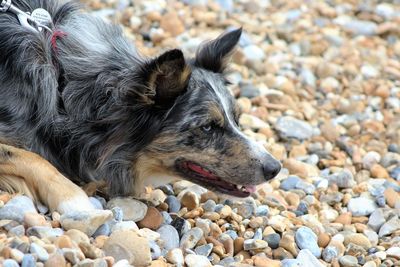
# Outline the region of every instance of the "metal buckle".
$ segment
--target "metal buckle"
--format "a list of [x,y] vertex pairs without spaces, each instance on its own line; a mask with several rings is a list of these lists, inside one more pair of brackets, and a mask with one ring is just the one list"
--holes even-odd
[[48,27],[39,23],[38,23],[32,18],[30,14],[21,10],[14,5],[13,5],[11,0],[2,0],[1,4],[0,5],[0,10],[1,12],[5,12],[9,11],[16,15],[17,15],[19,21],[22,26],[34,32],[39,32],[42,30],[39,28],[43,28],[51,32],[53,31]]
[[11,5],[11,0],[2,0],[1,4],[0,5],[0,12],[7,12]]

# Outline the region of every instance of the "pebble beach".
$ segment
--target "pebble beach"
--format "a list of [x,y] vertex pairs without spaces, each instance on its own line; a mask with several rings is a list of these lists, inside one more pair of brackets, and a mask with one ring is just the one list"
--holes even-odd
[[242,27],[243,33],[236,51],[232,56],[228,77],[230,88],[242,111],[239,123],[245,134],[263,144],[268,151],[282,163],[282,169],[276,178],[259,186],[251,196],[243,199],[228,197],[183,180],[156,188],[148,187],[140,199],[126,198],[109,198],[102,193],[102,185],[90,184],[82,186],[97,210],[64,215],[54,212],[23,195],[0,192],[0,266],[9,267],[131,267],[153,266],[202,267],[214,266],[241,267],[324,267],[379,267],[400,266],[400,1],[372,1],[341,0],[321,1],[245,0],[183,0],[83,0],[88,12],[122,26],[125,34],[143,55],[154,56],[170,48],[181,48],[188,57],[193,56],[199,44],[229,30]]

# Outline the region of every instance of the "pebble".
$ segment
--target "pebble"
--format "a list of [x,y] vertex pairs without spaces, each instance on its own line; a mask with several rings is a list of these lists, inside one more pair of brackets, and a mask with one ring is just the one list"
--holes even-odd
[[147,206],[143,203],[137,200],[130,198],[112,198],[107,204],[107,209],[111,209],[115,207],[118,207],[122,209],[123,213],[123,220],[131,220],[135,222],[142,220],[145,216],[147,212]]
[[167,253],[166,258],[170,263],[175,264],[178,266],[183,266],[184,262],[184,257],[181,249],[176,248],[171,250]]
[[172,195],[166,197],[165,203],[167,203],[169,208],[169,212],[176,213],[181,209],[181,204],[179,200],[174,196],[170,196]]
[[369,215],[373,212],[378,208],[375,202],[371,199],[363,197],[360,197],[356,198],[352,198],[348,203],[348,208],[350,212],[351,212],[353,216],[365,216]]
[[22,223],[24,220],[25,213],[29,212],[36,213],[37,213],[36,209],[31,199],[25,196],[16,196],[6,203],[0,210],[0,220],[8,219],[9,220],[13,220]]
[[198,227],[194,227],[185,233],[182,237],[180,241],[180,247],[182,247],[184,249],[190,249],[196,246],[196,245],[203,235],[203,233],[202,229]]
[[38,259],[43,262],[48,260],[49,259],[49,255],[46,250],[42,247],[35,243],[31,243],[30,248],[30,252],[37,255]]
[[398,230],[400,230],[400,220],[398,216],[393,216],[392,218],[382,225],[379,231],[378,235],[381,237],[392,234],[394,232]]
[[245,251],[246,250],[253,250],[260,249],[268,247],[268,243],[266,241],[257,239],[247,239],[246,241],[245,239],[243,246]]
[[276,233],[272,233],[264,237],[264,239],[268,244],[269,247],[273,249],[275,249],[279,247],[280,239],[281,241],[280,235]]
[[[36,260],[32,254],[25,254],[24,256],[23,254],[22,264],[21,262],[21,267],[35,267],[36,265]],[[61,265],[53,265],[56,266],[63,266]]]
[[163,222],[163,218],[161,214],[157,209],[153,207],[149,207],[147,210],[147,212],[144,218],[138,222],[139,227],[144,228],[148,228],[153,230],[157,230],[161,225]]
[[164,248],[168,250],[169,250],[180,247],[179,246],[179,236],[178,232],[173,226],[169,225],[162,225],[157,231],[160,235],[160,239],[164,241]]
[[210,262],[207,257],[201,255],[188,254],[185,258],[185,262],[188,267],[207,267],[212,266]]
[[358,267],[358,261],[356,257],[349,255],[344,255],[346,256],[341,256],[339,259],[340,264],[344,267]]
[[125,230],[121,231],[117,231],[111,234],[109,239],[107,239],[105,243],[103,248],[105,255],[113,257],[116,261],[127,259],[129,263],[135,266],[146,266],[150,264],[151,260],[151,256],[150,247],[148,241],[144,238],[139,236],[131,230]]
[[63,214],[61,217],[60,222],[63,228],[67,230],[72,229],[76,229],[81,231],[91,236],[97,229],[101,225],[112,218],[113,216],[112,212],[108,210],[93,210],[91,211],[77,211]]
[[300,266],[308,266],[323,267],[324,265],[318,261],[318,260],[314,254],[310,250],[306,249],[302,249],[298,254],[296,259],[300,264]]
[[301,227],[296,231],[295,238],[296,243],[300,249],[306,249],[310,250],[313,255],[318,258],[321,256],[321,252],[319,247],[317,243],[317,236],[310,228],[306,227]]
[[281,138],[287,139],[290,138],[294,138],[300,140],[306,140],[311,138],[314,133],[313,129],[311,125],[304,121],[299,120],[295,118],[287,116],[283,117],[282,117],[277,121],[275,126]]

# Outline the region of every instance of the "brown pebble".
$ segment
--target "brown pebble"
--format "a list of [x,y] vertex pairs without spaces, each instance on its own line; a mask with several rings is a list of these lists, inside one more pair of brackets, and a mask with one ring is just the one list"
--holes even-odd
[[394,208],[396,203],[396,202],[400,201],[400,194],[397,192],[391,187],[389,187],[384,191],[384,195],[387,203],[391,208]]
[[255,256],[252,258],[255,266],[258,267],[277,267],[281,266],[281,265],[280,261],[274,260],[264,257],[259,256]]
[[57,253],[53,253],[55,254],[50,255],[48,260],[44,263],[44,267],[55,267],[55,266],[59,267],[63,267],[67,266],[66,263],[66,261],[63,255]]
[[205,212],[202,216],[203,219],[208,219],[212,221],[218,221],[216,220],[220,219],[220,215],[216,212]]
[[320,233],[318,236],[318,246],[324,248],[329,244],[331,238],[329,234],[325,233]]
[[157,209],[153,207],[149,207],[145,216],[142,220],[138,222],[139,227],[142,228],[148,228],[152,230],[156,230],[159,228],[163,221],[163,218],[161,214]]
[[80,243],[79,246],[82,252],[85,256],[87,258],[95,259],[104,257],[105,256],[103,251],[95,246],[91,244],[87,243]]
[[219,200],[219,198],[215,193],[211,191],[207,191],[207,192],[202,194],[200,200],[201,203],[203,203],[210,199],[215,201],[217,204]]
[[57,247],[61,249],[64,248],[73,248],[73,244],[70,237],[66,235],[58,236],[54,243]]
[[273,258],[277,260],[289,259],[293,259],[294,258],[292,254],[283,248],[280,247],[274,250],[273,251]]
[[285,235],[284,233],[279,243],[279,245],[282,249],[283,248],[289,252],[294,256],[297,256],[299,250],[297,247],[294,237],[294,235],[287,233]]
[[167,267],[168,265],[165,261],[161,260],[153,260],[149,266],[150,267]]
[[336,218],[335,222],[337,223],[341,223],[343,225],[350,225],[352,221],[352,216],[351,212],[346,212],[341,214]]
[[109,237],[104,235],[99,235],[101,236],[97,236],[94,241],[93,244],[94,245],[99,248],[101,248],[99,249],[103,248],[104,244]]
[[172,36],[176,36],[184,32],[185,28],[185,27],[181,20],[178,16],[176,12],[168,12],[162,16],[160,23],[160,27],[167,32],[169,32]]
[[380,165],[378,164],[374,164],[371,168],[370,170],[371,174],[372,177],[377,178],[389,178],[389,175],[386,169]]
[[213,247],[212,251],[217,254],[217,255],[221,257],[225,255],[225,250],[223,246],[224,245],[217,245]]
[[181,201],[181,202],[183,206],[188,208],[188,210],[192,210],[198,207],[199,205],[199,199],[195,193],[188,191],[182,196]]
[[244,239],[243,237],[239,237],[234,240],[234,252],[235,256],[236,254],[244,249],[243,244],[244,246]]

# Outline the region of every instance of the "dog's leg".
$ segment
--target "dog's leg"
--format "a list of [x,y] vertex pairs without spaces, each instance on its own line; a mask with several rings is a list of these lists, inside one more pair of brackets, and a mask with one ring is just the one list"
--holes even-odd
[[59,171],[46,160],[34,153],[8,145],[0,144],[0,188],[8,191],[23,193],[32,198],[48,206],[51,211],[56,210],[61,213],[65,213],[75,211],[92,210],[93,207],[83,190],[61,174]]

